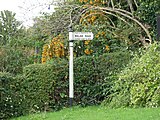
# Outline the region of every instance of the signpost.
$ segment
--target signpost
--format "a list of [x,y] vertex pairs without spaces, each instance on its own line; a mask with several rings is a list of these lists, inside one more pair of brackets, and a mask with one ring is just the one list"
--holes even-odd
[[73,80],[74,76],[73,65],[73,41],[76,40],[92,40],[93,38],[93,33],[91,32],[72,32],[71,28],[69,28],[69,49],[70,53],[69,62],[69,96],[70,106],[72,106],[74,94],[74,89]]
[[93,38],[93,33],[91,32],[70,32],[69,37],[69,39],[74,40],[92,40]]

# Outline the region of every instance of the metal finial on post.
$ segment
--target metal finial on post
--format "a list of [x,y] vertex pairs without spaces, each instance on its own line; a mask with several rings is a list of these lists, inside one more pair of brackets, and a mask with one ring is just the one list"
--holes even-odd
[[68,27],[68,32],[73,32],[73,29],[71,23]]

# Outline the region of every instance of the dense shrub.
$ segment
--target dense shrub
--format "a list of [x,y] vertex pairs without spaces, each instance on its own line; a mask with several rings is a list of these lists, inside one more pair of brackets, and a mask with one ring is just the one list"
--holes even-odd
[[[60,59],[59,60],[55,60],[52,62],[44,64],[35,64],[27,66],[24,69],[24,74],[26,77],[24,81],[22,83],[22,90],[25,96],[26,102],[25,102],[28,106],[28,111],[32,112],[37,110],[40,111],[51,108],[54,109],[58,109],[60,108],[68,105],[68,87],[69,83],[68,76],[68,61],[67,61]],[[88,105],[93,104],[97,104],[101,102],[104,98],[105,96],[109,94],[107,90],[110,89],[112,83],[111,79],[113,74],[114,72],[114,74],[127,63],[130,58],[129,53],[119,52],[121,53],[108,53],[104,55],[97,58],[95,57],[87,56],[83,56],[75,59],[74,62],[74,89],[75,95],[74,99],[75,103],[74,104]],[[123,61],[123,63],[117,62],[119,61]],[[112,73],[110,72],[112,69]],[[109,80],[109,76],[111,77]],[[106,87],[107,85],[108,89]]]
[[[13,78],[17,87],[14,90],[10,89],[13,93],[17,92],[20,96],[15,99],[18,104],[19,109],[20,113],[16,116],[35,112],[44,111],[57,110],[63,107],[68,107],[68,88],[69,84],[68,67],[68,61],[62,59],[58,59],[53,61],[49,63],[41,64],[33,64],[25,67],[23,71],[23,76],[18,76]],[[75,58],[74,63],[74,105],[83,105],[83,106],[95,104],[98,104],[105,99],[104,98],[110,94],[110,90],[112,85],[115,78],[115,74],[125,66],[131,58],[129,52],[120,52],[116,53],[107,53],[99,57],[85,56]],[[15,112],[17,108],[16,106],[13,109]],[[9,109],[5,112],[10,112]],[[16,96],[12,96],[13,99]]]
[[91,104],[96,103],[98,102],[96,98],[98,95],[100,90],[99,85],[97,78],[98,77],[97,70],[95,66],[95,58],[94,58],[87,56],[81,56],[83,57],[76,58],[74,62],[74,85],[75,99],[76,103],[83,105]]
[[[53,90],[51,95],[52,97],[51,103],[53,104],[51,104],[51,108],[54,108],[52,109],[57,110],[63,107],[66,107],[68,104],[68,88],[69,84],[68,80],[69,82],[68,75],[68,61],[61,59],[57,60],[55,60],[51,63],[49,64],[53,67],[51,68],[55,70],[53,70],[55,73],[55,81],[54,92]],[[52,101],[54,100],[54,104]]]
[[1,63],[0,69],[1,73],[2,71],[9,72],[15,74],[17,74],[22,73],[23,69],[24,66],[27,65],[28,65],[34,62],[33,59],[33,51],[34,53],[33,49],[32,51],[25,48],[21,48],[17,47],[16,48],[11,46],[1,46],[0,49],[1,53],[0,51],[0,60],[1,58],[0,65]]
[[58,63],[56,64],[60,66],[58,67],[53,64],[35,64],[27,66],[24,69],[24,74],[26,77],[22,84],[22,90],[24,95],[25,95],[28,111],[29,112],[34,112],[47,110],[51,109],[50,108],[51,103],[53,106],[55,103],[55,89],[54,89],[59,79],[60,82],[60,80],[59,76],[63,76],[61,72],[63,72],[63,68],[64,69],[66,68],[61,66],[63,65]]
[[143,54],[143,55],[139,57],[138,55],[136,56],[135,57],[131,63],[119,74],[118,75],[119,79],[117,80],[116,81],[112,89],[113,90],[113,94],[110,97],[110,99],[107,99],[106,102],[111,101],[110,104],[110,106],[115,107],[130,106],[137,107],[156,107],[160,106],[160,59],[160,48],[158,45],[154,44]]
[[99,79],[104,81],[102,85],[103,87],[104,95],[107,96],[112,93],[111,92],[110,90],[114,82],[117,78],[117,73],[118,73],[123,69],[124,69],[129,62],[132,58],[133,57],[131,53],[132,52],[125,51],[122,51],[113,53],[105,54],[101,55],[103,56],[98,57],[97,62],[99,74]]
[[14,76],[9,73],[1,72],[0,73],[0,89],[1,95],[0,100],[1,98],[0,103],[0,109],[1,107],[0,115],[0,119],[6,119],[10,117],[22,115],[23,111],[23,107],[21,106],[23,99],[20,93],[19,88],[19,83]]
[[[97,104],[101,102],[106,96],[110,94],[109,91],[113,82],[112,79],[113,79],[115,74],[125,66],[131,58],[130,57],[130,53],[128,52],[120,52],[118,53],[108,53],[101,56],[100,57],[84,56],[77,58],[75,58],[74,63],[74,100],[74,104],[86,105]],[[59,60],[55,60],[49,63],[43,64],[37,64],[26,66],[24,69],[24,74],[27,78],[22,83],[23,90],[26,98],[26,102],[29,106],[27,107],[31,112],[39,110],[40,111],[47,109],[45,108],[59,109],[59,108],[68,106],[68,88],[69,84],[68,69],[68,61],[67,61],[60,59]]]
[[[63,102],[62,98],[63,92],[64,94],[63,89],[59,89],[64,87],[62,86],[66,85],[66,87],[68,88],[68,84],[64,84],[62,81],[66,81],[62,79],[64,78],[65,80],[68,71],[67,62],[61,61],[59,61],[59,63],[55,62],[51,64],[35,64],[27,66],[24,68],[23,75],[19,75],[15,76],[15,77],[8,73],[0,73],[0,77],[1,87],[0,86],[1,94],[1,115],[0,113],[1,118],[5,119],[18,116],[41,111],[46,111],[51,109],[49,108],[60,108],[64,102]],[[65,103],[68,102],[67,100]],[[64,62],[65,64],[62,63]],[[66,91],[67,89],[65,88]]]
[[98,57],[87,56],[83,56],[75,59],[74,68],[75,73],[74,77],[75,83],[75,96],[78,102],[83,105],[99,104],[102,100],[110,94],[110,90],[112,85],[115,78],[115,74],[123,68],[128,62],[131,58],[131,54],[128,52],[118,52],[114,53],[107,53],[102,55]]

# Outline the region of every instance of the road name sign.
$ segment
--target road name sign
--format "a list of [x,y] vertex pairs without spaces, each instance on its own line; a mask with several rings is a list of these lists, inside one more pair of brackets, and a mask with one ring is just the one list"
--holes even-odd
[[72,102],[74,97],[74,91],[73,78],[74,74],[73,67],[73,40],[92,40],[93,38],[94,37],[92,32],[70,32],[69,30],[69,49],[70,53],[69,60],[69,94],[70,102],[70,106],[72,106]]
[[69,40],[92,40],[93,38],[93,33],[91,32],[69,32]]

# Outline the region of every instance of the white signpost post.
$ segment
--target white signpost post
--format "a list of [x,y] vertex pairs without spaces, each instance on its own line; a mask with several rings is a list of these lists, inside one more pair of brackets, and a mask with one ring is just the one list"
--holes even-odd
[[93,38],[93,33],[91,32],[73,32],[69,31],[69,49],[70,53],[69,62],[69,92],[70,106],[72,106],[73,96],[74,98],[74,89],[73,85],[74,87],[73,82],[74,75],[73,66],[73,41],[76,40],[92,40]]

